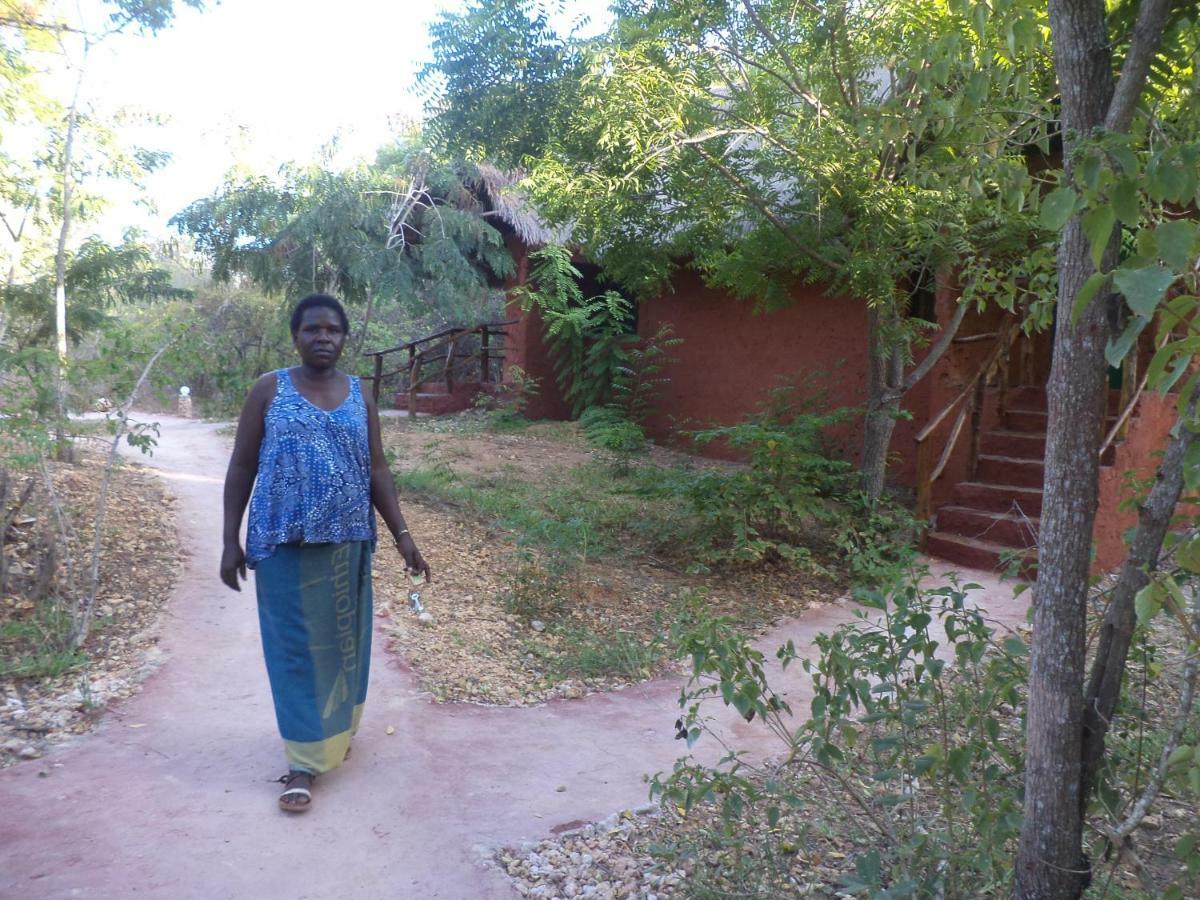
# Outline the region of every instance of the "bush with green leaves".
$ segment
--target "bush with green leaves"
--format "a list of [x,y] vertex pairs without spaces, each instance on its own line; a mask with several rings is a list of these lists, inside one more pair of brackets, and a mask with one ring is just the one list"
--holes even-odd
[[616,367],[612,389],[613,399],[610,405],[621,412],[626,419],[639,425],[644,425],[652,411],[661,391],[670,381],[664,370],[677,361],[670,352],[682,343],[682,338],[677,337],[672,326],[668,323],[660,326],[654,334],[631,343],[625,348],[626,358],[624,363]]
[[691,435],[699,447],[718,443],[749,458],[746,468],[708,468],[677,473],[671,484],[686,500],[700,521],[698,540],[709,549],[704,555],[712,562],[751,562],[779,560],[805,564],[812,559],[807,545],[813,540],[813,524],[831,516],[831,498],[846,491],[853,471],[852,464],[831,458],[823,444],[824,431],[845,419],[844,410],[825,414],[785,413],[769,409],[738,424],[707,429]]
[[546,338],[550,346],[558,385],[573,417],[577,417],[588,407],[605,404],[612,396],[614,383],[629,359],[629,347],[639,339],[630,332],[632,309],[631,302],[612,290],[593,297],[585,297],[580,287],[581,272],[572,264],[569,251],[565,247],[551,245],[530,254],[532,266],[530,284],[516,289],[513,294],[520,299],[526,312],[536,308],[544,321]]
[[[922,588],[920,572],[914,570],[882,592],[864,594],[868,609],[832,633],[817,637],[818,658],[802,663],[814,677],[815,695],[810,716],[798,728],[787,703],[768,683],[765,656],[725,618],[712,617],[702,602],[693,602],[671,631],[678,656],[691,660],[693,676],[681,694],[679,732],[692,747],[707,731],[703,702],[718,699],[749,721],[759,721],[780,739],[779,754],[759,765],[733,749],[714,767],[687,757],[652,779],[651,796],[687,811],[700,807],[715,811],[717,827],[698,839],[718,848],[696,872],[698,896],[722,882],[736,885],[742,897],[774,897],[787,892],[813,816],[795,815],[806,806],[805,776],[822,777],[856,814],[865,845],[843,887],[851,893],[873,896],[971,896],[1004,889],[1011,872],[1011,851],[1021,823],[1021,687],[1025,679],[1025,645],[1017,636],[1003,637],[966,598],[972,584]],[[785,668],[800,657],[790,640],[775,654]]]
[[634,453],[642,449],[646,443],[645,433],[639,425],[625,416],[621,410],[611,405],[590,407],[583,411],[579,419],[580,425],[588,441],[597,447],[612,453],[620,459],[626,459]]
[[633,457],[647,442],[644,426],[660,391],[670,380],[662,371],[674,360],[668,352],[683,341],[675,336],[669,323],[660,327],[653,336],[629,343],[625,349],[626,361],[615,368],[611,392],[613,400],[601,406],[591,406],[583,411],[579,420],[585,435],[591,444],[611,454],[618,469],[626,470],[630,467]]
[[529,404],[539,393],[541,379],[530,374],[520,366],[512,365],[505,371],[505,380],[496,393],[481,392],[475,399],[476,408],[485,410],[487,427],[490,431],[503,432],[516,431],[528,426],[529,422],[525,415]]

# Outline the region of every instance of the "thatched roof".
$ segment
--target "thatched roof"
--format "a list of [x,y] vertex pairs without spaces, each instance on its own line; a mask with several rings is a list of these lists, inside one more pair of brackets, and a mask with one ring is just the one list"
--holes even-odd
[[561,244],[568,242],[571,231],[570,227],[553,228],[543,221],[527,196],[518,185],[524,176],[520,171],[504,171],[489,163],[478,163],[475,167],[479,175],[474,184],[486,209],[483,215],[495,218],[510,228],[530,249],[550,244]]

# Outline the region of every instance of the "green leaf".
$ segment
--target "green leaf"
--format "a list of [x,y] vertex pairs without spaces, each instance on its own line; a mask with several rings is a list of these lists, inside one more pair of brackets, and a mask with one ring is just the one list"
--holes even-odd
[[1200,443],[1192,442],[1185,452],[1183,463],[1183,474],[1185,485],[1189,491],[1194,491],[1200,484]]
[[1193,753],[1193,747],[1186,745],[1176,747],[1174,751],[1169,756],[1167,764],[1168,768],[1174,767],[1191,760]]
[[1156,582],[1152,582],[1141,589],[1135,597],[1134,604],[1138,622],[1144,625],[1150,621],[1162,608],[1162,593],[1161,588]]
[[1126,225],[1135,225],[1141,218],[1140,197],[1137,185],[1130,179],[1123,179],[1118,181],[1110,193],[1111,202],[1118,218]]
[[1177,272],[1182,273],[1190,269],[1195,260],[1198,229],[1196,222],[1181,219],[1163,223],[1156,228],[1154,233],[1159,256]]
[[1109,148],[1109,152],[1117,161],[1125,175],[1130,176],[1135,176],[1139,169],[1137,156],[1131,147],[1122,144],[1115,146]]
[[1093,207],[1082,216],[1082,227],[1091,245],[1091,257],[1094,265],[1098,270],[1101,265],[1101,261],[1109,242],[1114,227],[1116,223],[1116,215],[1111,205]]
[[1039,216],[1042,226],[1051,230],[1060,230],[1070,218],[1074,211],[1077,199],[1077,194],[1072,187],[1063,186],[1051,191],[1042,201]]
[[1133,270],[1123,269],[1117,270],[1114,275],[1115,286],[1124,296],[1129,307],[1138,315],[1148,319],[1152,318],[1159,302],[1176,277],[1174,273],[1160,266],[1152,266]]
[[1136,315],[1127,324],[1121,335],[1114,340],[1110,338],[1105,349],[1105,358],[1109,365],[1114,368],[1119,367],[1126,356],[1134,346],[1140,334],[1148,324],[1150,320]]
[[1193,573],[1200,573],[1200,538],[1195,538],[1177,549],[1175,556],[1177,562],[1184,568]]
[[1072,323],[1076,324],[1089,303],[1096,294],[1100,287],[1104,284],[1108,277],[1105,273],[1095,272],[1087,279],[1077,294],[1072,310]]
[[1003,641],[1003,647],[1009,654],[1015,657],[1022,657],[1028,654],[1028,650],[1027,646],[1023,640],[1014,636],[1010,636]]

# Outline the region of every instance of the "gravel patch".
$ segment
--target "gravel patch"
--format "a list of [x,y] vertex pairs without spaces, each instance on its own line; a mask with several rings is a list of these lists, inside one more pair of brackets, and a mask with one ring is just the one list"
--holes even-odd
[[[136,693],[147,676],[163,661],[156,634],[159,618],[181,571],[180,552],[174,523],[175,499],[164,492],[161,480],[134,465],[119,464],[112,479],[103,538],[100,577],[93,628],[83,647],[87,664],[53,677],[0,677],[0,767],[40,757],[52,746],[92,730],[107,707]],[[77,464],[51,464],[51,475],[62,506],[76,534],[69,554],[77,566],[90,558],[92,527],[103,464],[100,454],[84,453]],[[31,618],[36,614],[35,603],[16,594],[0,597],[0,622],[17,623]],[[6,554],[10,566],[20,572],[33,540],[13,541]],[[35,502],[29,507],[27,537],[31,536],[40,517],[51,515],[45,506]],[[0,652],[10,657],[26,649],[10,643],[0,646]]]

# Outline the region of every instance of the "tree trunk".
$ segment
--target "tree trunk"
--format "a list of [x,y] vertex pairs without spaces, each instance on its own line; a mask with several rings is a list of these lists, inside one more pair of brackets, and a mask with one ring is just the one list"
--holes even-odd
[[1088,688],[1085,695],[1080,800],[1082,814],[1093,789],[1104,752],[1105,738],[1118,701],[1126,663],[1136,624],[1135,596],[1147,583],[1155,567],[1176,506],[1182,493],[1184,460],[1198,436],[1187,426],[1195,420],[1200,390],[1198,386],[1190,399],[1186,413],[1157,470],[1154,484],[1145,502],[1139,509],[1139,521],[1127,559],[1123,565],[1101,628]]
[[[1014,896],[1021,898],[1073,898],[1081,895],[1091,876],[1082,850],[1083,806],[1080,788],[1088,569],[1098,494],[1099,446],[1107,389],[1104,349],[1110,333],[1108,311],[1111,295],[1100,293],[1073,322],[1074,301],[1081,286],[1093,272],[1089,242],[1077,217],[1065,226],[1058,252],[1058,287],[1054,354],[1049,386],[1049,411],[1037,584],[1035,588],[1027,717],[1025,812],[1016,865]],[[1049,15],[1061,101],[1065,164],[1069,181],[1072,151],[1078,139],[1105,125],[1113,131],[1126,131],[1166,12],[1166,0],[1143,0],[1134,44],[1127,55],[1118,101],[1110,110],[1114,87],[1104,0],[1050,0]],[[1115,259],[1115,241],[1111,241],[1103,262],[1107,270]],[[1142,19],[1160,17],[1157,32]]]
[[903,359],[897,348],[884,346],[882,339],[884,312],[872,306],[868,312],[868,351],[869,363],[867,409],[864,426],[864,438],[860,472],[860,488],[870,499],[878,499],[883,491],[891,440],[900,406]]
[[372,290],[368,288],[367,295],[367,303],[357,340],[354,348],[353,355],[357,360],[361,355],[370,322],[371,322],[376,298],[376,293]]
[[61,169],[61,220],[55,255],[55,308],[57,365],[56,388],[56,421],[55,432],[56,456],[60,461],[69,460],[72,454],[69,439],[66,433],[67,412],[66,407],[67,371],[66,291],[66,251],[71,223],[71,203],[73,188],[71,168],[74,142],[78,118],[78,106],[89,45],[85,38],[72,99],[68,114]]

